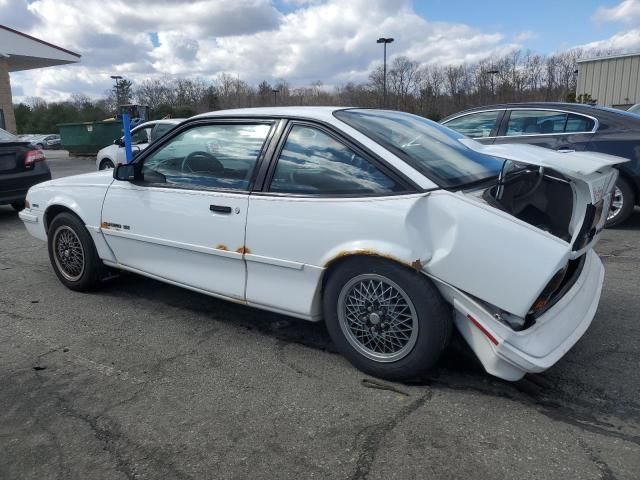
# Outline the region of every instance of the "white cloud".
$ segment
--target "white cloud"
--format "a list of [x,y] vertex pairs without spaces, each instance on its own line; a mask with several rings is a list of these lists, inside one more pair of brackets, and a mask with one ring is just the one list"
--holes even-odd
[[593,19],[599,22],[615,22],[632,23],[640,20],[640,0],[623,0],[618,5],[609,8],[605,7],[599,8],[594,15]]
[[12,83],[21,88],[25,96],[42,96],[48,99],[61,99],[74,92],[100,95],[113,84],[108,75],[119,73],[135,81],[153,76],[172,75],[212,78],[223,71],[234,74],[252,83],[285,77],[292,85],[302,85],[317,80],[329,85],[350,81],[366,81],[368,71],[381,61],[382,49],[375,41],[380,35],[395,37],[396,41],[388,47],[389,56],[406,55],[422,63],[437,64],[472,62],[493,54],[502,54],[520,46],[517,42],[509,42],[502,33],[481,30],[465,24],[429,21],[414,12],[411,0],[328,0],[324,2],[292,0],[298,6],[291,13],[283,14],[268,0],[199,0],[186,2],[135,0],[35,0],[28,4],[23,0],[0,0],[0,18],[4,18],[3,4],[21,2],[22,11],[33,18],[33,24],[24,31],[45,40],[83,54],[81,65],[12,74]]
[[534,31],[526,30],[528,31],[524,31],[520,32],[514,36],[514,40],[517,42],[523,42],[534,39],[538,37],[537,33],[533,32]]
[[626,31],[617,33],[608,39],[600,40],[581,45],[578,47],[585,50],[608,51],[634,52],[640,50],[640,29],[633,29]]

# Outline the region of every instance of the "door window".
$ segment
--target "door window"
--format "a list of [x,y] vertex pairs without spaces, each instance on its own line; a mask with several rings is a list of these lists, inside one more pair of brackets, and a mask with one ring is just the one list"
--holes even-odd
[[475,138],[489,137],[491,134],[496,124],[498,118],[502,111],[491,111],[487,112],[481,112],[465,115],[446,122],[444,125],[468,137]]
[[325,133],[316,128],[295,124],[290,131],[277,163],[269,191],[283,193],[314,194],[378,194],[402,191],[404,188],[363,157]]
[[150,137],[150,141],[152,142],[156,140],[161,137],[174,127],[176,125],[169,123],[158,123],[151,132]]
[[506,134],[508,136],[528,135],[551,134],[563,133],[567,119],[567,114],[560,112],[537,110],[515,110],[511,111]]
[[140,128],[131,132],[131,137],[132,145],[136,145],[149,143],[149,136],[150,128]]
[[595,121],[590,118],[575,114],[569,114],[565,129],[565,132],[568,133],[592,132],[595,125]]
[[216,124],[196,126],[181,133],[144,160],[142,171],[145,182],[167,184],[185,187],[190,187],[241,190],[248,190],[251,179],[259,156],[270,129],[271,124]]

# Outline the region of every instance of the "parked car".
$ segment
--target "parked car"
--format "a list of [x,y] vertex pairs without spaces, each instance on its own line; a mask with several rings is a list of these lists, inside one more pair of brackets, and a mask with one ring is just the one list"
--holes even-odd
[[25,134],[18,137],[22,140],[27,140],[35,147],[42,150],[51,149],[58,149],[61,147],[60,134]]
[[529,145],[482,145],[434,122],[409,114],[393,111],[319,107],[224,110],[191,118],[151,145],[129,164],[118,165],[115,170],[62,178],[32,188],[28,196],[30,207],[19,214],[31,234],[47,243],[54,272],[66,287],[80,291],[95,287],[108,269],[126,270],[217,297],[313,321],[324,319],[334,343],[352,363],[367,373],[390,379],[412,378],[426,372],[438,359],[455,325],[489,373],[511,381],[551,367],[577,342],[594,318],[603,282],[604,268],[593,247],[605,222],[618,171],[613,167],[625,159],[600,154],[577,152],[564,154]]
[[618,166],[620,173],[606,226],[619,225],[629,217],[635,205],[640,204],[640,117],[621,110],[578,104],[540,102],[494,105],[466,110],[443,119],[441,123],[484,144],[502,144],[523,143],[535,145],[561,151],[588,151],[604,153],[623,157],[632,160]]
[[19,211],[24,208],[28,189],[32,186],[51,179],[51,174],[42,151],[38,150],[28,141],[21,140],[14,135],[0,128],[0,205],[11,204],[13,208]]
[[[164,119],[142,123],[131,130],[132,142],[132,147],[134,152],[138,152],[143,150],[152,142],[161,137],[185,119]],[[125,163],[125,158],[124,137],[121,137],[112,144],[100,150],[97,155],[96,162],[96,167],[98,170],[109,169],[113,169],[116,164]]]

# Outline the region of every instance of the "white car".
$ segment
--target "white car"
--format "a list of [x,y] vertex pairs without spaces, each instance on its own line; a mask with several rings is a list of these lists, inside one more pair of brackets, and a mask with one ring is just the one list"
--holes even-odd
[[[142,151],[152,142],[158,139],[185,119],[178,118],[176,119],[167,119],[151,121],[143,123],[131,130],[132,142],[132,151],[137,152]],[[124,143],[124,137],[115,140],[113,144],[102,149],[97,153],[96,162],[96,167],[98,170],[113,169],[115,165],[122,163],[126,163]]]
[[324,320],[335,344],[350,361],[365,372],[388,379],[415,378],[434,365],[456,326],[489,373],[510,381],[551,367],[575,344],[589,326],[598,306],[605,270],[593,247],[605,221],[617,172],[612,166],[625,159],[594,153],[560,153],[529,145],[484,146],[425,118],[394,111],[316,107],[220,110],[189,119],[138,156],[132,164],[119,165],[115,170],[62,178],[31,187],[21,218],[32,235],[47,242],[51,261],[59,280],[72,290],[87,290],[99,283],[107,268],[126,270],[202,293],[312,321]]

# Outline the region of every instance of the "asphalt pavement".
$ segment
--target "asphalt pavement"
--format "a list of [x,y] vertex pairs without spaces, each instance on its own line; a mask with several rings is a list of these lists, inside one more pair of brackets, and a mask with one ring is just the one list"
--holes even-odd
[[[454,342],[431,375],[415,385],[374,382],[335,353],[322,324],[313,324],[223,301],[131,274],[123,275],[91,293],[75,293],[62,286],[51,269],[45,244],[29,236],[13,209],[0,206],[0,479],[454,479],[639,479],[640,466],[640,210],[624,227],[605,231],[597,249],[606,265],[606,280],[598,314],[584,337],[559,363],[546,372],[512,384],[484,374],[463,345]],[[95,170],[94,158],[68,158],[60,151],[49,156],[55,177]]]

